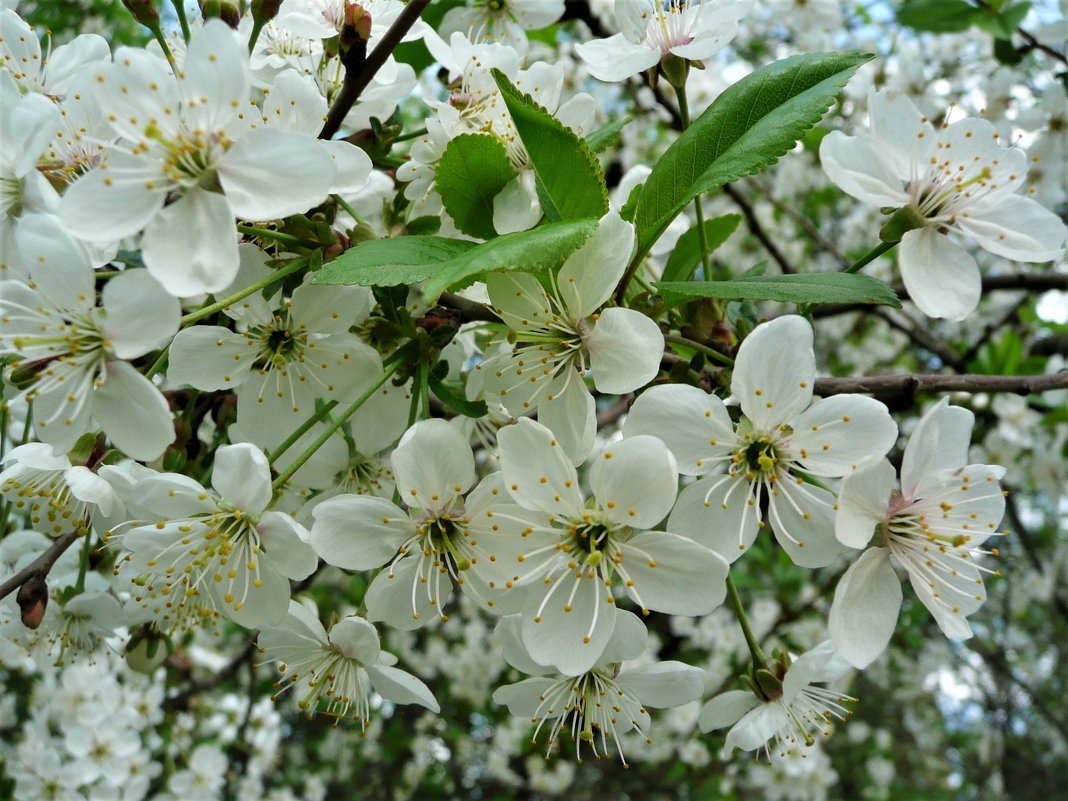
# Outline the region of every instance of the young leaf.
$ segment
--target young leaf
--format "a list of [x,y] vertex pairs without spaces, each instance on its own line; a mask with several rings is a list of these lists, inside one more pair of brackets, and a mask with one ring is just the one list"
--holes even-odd
[[493,224],[493,199],[516,174],[503,144],[490,134],[463,134],[450,141],[438,163],[435,182],[444,207],[456,223],[458,229],[467,235],[487,239],[497,236]]
[[964,0],[907,0],[897,15],[898,22],[915,30],[943,33],[965,31],[979,14],[979,9]]
[[448,384],[434,374],[430,374],[428,378],[430,389],[445,406],[467,417],[478,418],[485,416],[488,412],[487,405],[484,400],[469,400],[464,396],[462,388],[457,389]]
[[[665,266],[661,280],[665,282],[688,281],[692,276],[697,265],[701,260],[701,246],[699,229],[695,226],[680,237]],[[736,229],[741,220],[741,216],[737,214],[730,214],[707,220],[704,224],[708,249],[710,253],[722,245]]]
[[639,258],[646,253],[670,222],[693,198],[739,178],[756,173],[776,162],[822,117],[853,73],[873,55],[860,53],[817,53],[791,57],[761,68],[727,89],[670,147],[653,168],[645,184],[636,213]]
[[658,290],[668,304],[708,297],[724,299],[759,300],[800,303],[864,303],[901,308],[901,304],[893,289],[884,282],[868,276],[836,272],[744,277],[726,281],[696,282],[662,282],[656,284]]
[[602,216],[608,211],[608,197],[603,174],[599,163],[585,141],[555,118],[528,95],[521,93],[501,71],[494,69],[492,72],[516,129],[531,161],[536,176],[543,190],[542,201],[547,217],[568,220]]
[[598,224],[597,218],[567,221],[545,225],[531,230],[504,235],[477,245],[447,262],[436,265],[432,276],[423,286],[423,296],[429,302],[434,301],[443,291],[480,273],[505,270],[538,271],[559,265],[591,236]]
[[586,143],[592,152],[600,153],[617,142],[624,127],[631,122],[631,117],[622,117],[612,121],[592,132],[586,138]]
[[436,271],[439,265],[475,247],[475,242],[432,236],[406,236],[397,238],[369,240],[351,248],[329,263],[314,276],[313,283],[338,285],[389,286],[419,282],[426,279]]

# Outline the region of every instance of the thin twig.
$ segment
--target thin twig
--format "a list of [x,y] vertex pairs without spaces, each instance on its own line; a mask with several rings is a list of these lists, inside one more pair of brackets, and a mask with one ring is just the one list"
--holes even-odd
[[742,192],[732,184],[725,184],[722,188],[724,194],[728,196],[742,212],[746,220],[749,230],[760,242],[771,257],[777,263],[784,274],[795,274],[799,271],[787,258],[764,229],[756,214],[755,209]]
[[31,563],[8,579],[0,585],[0,600],[15,591],[27,581],[37,575],[45,577],[58,559],[81,535],[77,532],[67,532],[59,537]]
[[346,73],[341,89],[329,111],[323,128],[319,135],[319,139],[331,139],[340,128],[345,118],[364,90],[429,4],[431,0],[410,0],[371,53],[367,57],[361,69],[353,75]]

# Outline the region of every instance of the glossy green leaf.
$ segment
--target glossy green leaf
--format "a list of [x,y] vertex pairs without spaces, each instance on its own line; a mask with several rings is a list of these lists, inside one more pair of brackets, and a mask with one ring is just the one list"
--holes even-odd
[[431,276],[439,266],[475,247],[475,242],[433,236],[407,236],[397,238],[368,240],[351,248],[329,263],[314,276],[313,283],[341,285],[390,286],[419,282]]
[[592,132],[586,138],[586,142],[591,151],[595,153],[600,153],[616,143],[619,139],[623,128],[632,121],[630,117],[622,117],[612,121]]
[[435,183],[445,209],[454,220],[458,229],[469,236],[487,239],[497,236],[493,224],[493,198],[517,175],[503,144],[494,136],[487,134],[464,134],[451,139],[437,166]]
[[851,75],[873,55],[860,53],[820,53],[794,56],[761,68],[727,89],[671,146],[653,168],[639,200],[636,218],[639,257],[645,254],[675,216],[697,196],[742,177],[757,173],[774,163],[820,120]]
[[811,273],[790,275],[753,276],[725,281],[697,282],[662,282],[655,285],[668,304],[700,298],[759,300],[799,303],[861,303],[901,307],[901,303],[892,287],[884,282],[869,276],[843,273]]
[[964,31],[971,25],[977,15],[977,8],[964,0],[907,0],[899,11],[897,17],[899,23],[917,30],[943,33]]
[[542,191],[541,199],[547,216],[551,219],[569,220],[602,216],[608,211],[608,197],[603,174],[600,165],[587,143],[529,96],[519,91],[501,71],[494,69],[493,74],[521,141],[529,157]]
[[[693,275],[696,267],[701,261],[701,250],[700,233],[698,227],[694,226],[680,237],[665,266],[661,280],[665,282],[688,281]],[[736,229],[741,220],[741,216],[737,214],[730,214],[704,221],[704,225],[709,254],[714,251],[725,242]]]

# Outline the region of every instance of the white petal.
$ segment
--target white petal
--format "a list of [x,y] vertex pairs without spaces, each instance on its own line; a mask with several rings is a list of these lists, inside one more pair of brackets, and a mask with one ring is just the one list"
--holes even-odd
[[215,130],[223,128],[237,116],[238,110],[248,107],[250,83],[247,54],[243,52],[234,31],[219,20],[208,20],[190,41],[183,67],[182,90],[187,99],[184,110],[201,130]]
[[130,457],[144,461],[149,461],[158,457],[175,438],[173,422],[168,404],[158,389],[128,363],[112,360],[106,364],[106,378],[102,386],[95,390],[92,397],[92,416],[116,446]]
[[617,212],[611,211],[600,220],[597,228],[589,239],[565,261],[557,277],[557,285],[560,297],[569,317],[574,320],[590,316],[611,297],[628,264],[634,246],[635,236],[633,224],[622,220]]
[[521,619],[519,615],[510,615],[501,618],[494,630],[494,639],[501,648],[503,657],[508,664],[525,674],[535,676],[548,672],[545,666],[539,664],[531,658],[522,642],[521,631]]
[[221,327],[196,325],[179,332],[173,341],[169,353],[167,376],[172,383],[178,385],[189,385],[201,390],[208,391],[235,388],[245,382],[258,354],[258,349],[249,345],[254,342],[250,338]]
[[924,228],[907,232],[900,243],[898,260],[903,281],[914,304],[927,316],[952,320],[963,320],[975,310],[981,295],[981,281],[978,267],[972,256],[947,237],[930,228]]
[[922,489],[926,483],[939,481],[938,475],[941,471],[963,467],[966,463],[975,416],[970,410],[956,406],[950,406],[948,396],[944,398],[924,415],[914,430],[905,448],[901,468],[902,495],[911,500],[926,494]]
[[979,204],[957,220],[958,227],[971,236],[986,250],[1004,257],[1025,262],[1039,262],[1057,259],[1064,251],[1065,227],[1060,218],[1031,198],[1018,195],[999,193],[996,198],[992,196],[988,203]]
[[149,271],[170,294],[180,298],[218,291],[230,284],[237,272],[239,263],[236,230],[230,205],[223,195],[194,187],[175,202],[162,210],[146,227],[142,242],[144,262]]
[[702,708],[699,715],[698,724],[701,731],[707,732],[732,726],[740,720],[745,714],[758,705],[760,701],[753,692],[742,690],[731,690],[716,696],[706,703]]
[[342,495],[318,504],[313,511],[314,521],[311,530],[311,544],[317,554],[329,564],[349,570],[366,570],[381,566],[396,554],[401,544],[415,533],[413,524],[406,513],[385,499],[366,496]]
[[865,548],[874,534],[876,526],[887,519],[889,502],[894,485],[895,473],[892,465],[886,459],[874,459],[866,462],[844,478],[839,489],[838,506],[835,518],[835,535],[839,542],[852,548]]
[[600,658],[613,633],[616,617],[613,606],[606,601],[607,592],[601,580],[591,570],[576,580],[573,571],[568,571],[563,581],[548,593],[542,585],[533,585],[527,590],[536,598],[540,596],[543,600],[535,609],[529,609],[523,614],[522,629],[523,641],[532,659],[539,663],[553,666],[566,675],[579,675],[589,670]]
[[211,481],[214,488],[221,496],[243,512],[257,516],[266,509],[272,498],[270,466],[264,452],[250,444],[242,443],[221,447],[216,453]]
[[872,398],[859,395],[843,394],[817,400],[793,421],[795,430],[788,440],[792,449],[798,451],[803,469],[815,475],[836,477],[846,475],[865,459],[884,456],[897,439],[897,426],[885,405]]
[[75,466],[66,471],[65,480],[72,494],[79,500],[96,505],[103,515],[110,515],[114,501],[115,495],[113,488],[107,481],[83,466]]
[[436,713],[440,712],[440,708],[430,689],[418,678],[400,669],[383,665],[376,665],[365,668],[376,691],[385,698],[395,703],[420,705]]
[[621,81],[638,74],[658,64],[660,60],[659,50],[642,44],[635,44],[627,40],[623,34],[616,34],[611,37],[578,44],[575,47],[577,53],[587,64],[590,74],[601,81],[612,82]]
[[[224,581],[219,583],[211,582],[217,605],[233,620],[243,627],[252,629],[279,624],[286,616],[290,599],[290,584],[288,580],[267,564],[261,561],[258,572],[239,568],[232,588]],[[235,601],[227,603],[223,594],[229,590]],[[258,578],[262,583],[256,587],[254,582]]]
[[334,162],[335,176],[330,189],[332,193],[348,195],[357,193],[366,187],[372,168],[372,163],[364,150],[343,140],[323,141],[319,145],[326,150]]
[[731,384],[732,395],[739,400],[744,413],[759,431],[767,431],[788,420],[808,406],[812,396],[815,371],[812,327],[804,318],[794,315],[786,315],[760,325],[742,342],[736,358]]
[[796,565],[811,568],[827,566],[846,549],[835,539],[833,517],[834,496],[815,486],[796,482],[792,479],[785,479],[776,485],[778,495],[773,495],[769,502],[769,520],[777,540]]
[[107,315],[104,324],[104,331],[111,344],[111,351],[121,359],[132,359],[166,345],[177,332],[181,310],[177,299],[167,294],[159,283],[146,270],[134,269],[113,277],[105,286],[103,292],[103,305]]
[[535,188],[535,176],[532,170],[523,170],[502,189],[493,199],[493,228],[499,235],[531,229],[541,219],[543,212]]
[[309,534],[306,529],[289,514],[281,512],[270,511],[264,513],[256,527],[260,535],[265,559],[269,559],[272,567],[285,577],[297,581],[302,581],[312,574],[318,566],[318,558],[308,543]]
[[498,447],[506,489],[517,504],[529,509],[569,517],[579,517],[584,507],[584,501],[578,485],[578,479],[575,469],[549,429],[527,418],[522,418],[514,425],[503,428],[498,434]]
[[550,383],[544,399],[538,405],[538,421],[554,433],[560,445],[573,465],[580,465],[587,459],[592,449],[596,432],[596,407],[594,399],[578,371],[567,368]]
[[392,627],[404,631],[410,631],[432,622],[440,616],[451,595],[452,583],[448,577],[442,577],[437,568],[430,566],[430,576],[421,571],[421,553],[417,556],[408,556],[383,569],[372,582],[364,598],[367,610],[367,618],[374,622],[383,622]]
[[636,436],[612,444],[594,461],[590,471],[591,488],[608,522],[637,529],[650,529],[666,517],[674,504],[677,492],[678,474],[674,459],[661,440],[650,436]]
[[664,345],[663,335],[657,323],[645,315],[630,309],[612,307],[603,311],[586,340],[594,383],[599,392],[619,394],[637,389],[651,381],[658,373]]
[[[555,683],[553,679],[542,677],[527,678],[517,683],[500,687],[494,691],[492,698],[495,704],[507,706],[511,714],[518,717],[534,719],[541,716],[548,717],[542,702],[546,691]],[[554,717],[559,715],[563,710],[559,710]]]
[[648,665],[644,665],[622,671],[616,680],[620,687],[631,692],[646,706],[656,708],[674,708],[698,699],[704,692],[704,670],[676,661],[667,661]]
[[823,169],[834,183],[845,192],[861,201],[882,207],[901,207],[908,204],[909,196],[904,190],[902,177],[897,174],[883,144],[870,137],[851,137],[834,130],[821,140],[819,152]]
[[735,748],[750,751],[757,750],[788,723],[787,713],[782,704],[775,702],[769,702],[759,705],[744,715],[728,733],[725,744],[725,752],[729,754]]
[[146,182],[159,177],[138,159],[122,153],[111,154],[107,163],[85,174],[69,187],[60,202],[59,214],[67,223],[71,232],[80,239],[92,242],[109,242],[140,232],[162,209],[167,192],[146,188]]
[[900,583],[890,563],[889,549],[883,548],[869,548],[847,571],[838,582],[830,612],[828,625],[835,648],[850,664],[859,669],[867,667],[885,650],[893,634],[903,598]]
[[729,568],[723,557],[683,536],[667,532],[647,532],[636,536],[622,546],[623,566],[634,586],[627,588],[628,594],[647,609],[678,615],[706,615],[722,605],[726,595],[726,584]]
[[643,434],[656,436],[663,440],[677,461],[679,472],[685,475],[702,475],[714,467],[720,459],[730,454],[736,440],[731,421],[725,406],[718,397],[708,394],[696,387],[677,384],[651,387],[640,395],[631,407],[623,426],[624,437]]
[[346,658],[353,659],[366,666],[373,665],[378,662],[380,651],[380,640],[377,631],[373,625],[363,618],[354,615],[343,618],[332,627],[328,635],[330,643],[337,647]]
[[667,530],[687,537],[719,554],[729,563],[733,563],[755,542],[759,529],[761,514],[755,503],[750,503],[751,489],[749,482],[742,477],[734,478],[717,474],[702,479],[683,489],[666,524]]
[[334,178],[334,161],[312,136],[259,127],[241,138],[225,153],[217,168],[220,181],[234,214],[252,220],[268,220],[301,213],[318,204],[327,196]]
[[407,431],[392,454],[392,463],[397,487],[404,503],[413,508],[433,510],[443,509],[475,483],[475,464],[469,441],[460,431],[443,419],[431,419],[418,422]]

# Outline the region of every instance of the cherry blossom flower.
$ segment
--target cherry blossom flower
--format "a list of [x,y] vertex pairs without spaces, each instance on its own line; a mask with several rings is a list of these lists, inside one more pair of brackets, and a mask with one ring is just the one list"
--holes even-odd
[[734,425],[723,401],[694,387],[675,385],[651,388],[637,399],[624,426],[624,436],[655,434],[663,439],[678,460],[680,473],[702,477],[683,490],[668,522],[668,528],[706,545],[732,563],[750,547],[765,524],[761,511],[764,498],[768,504],[768,518],[777,540],[796,565],[807,567],[827,566],[842,549],[833,536],[833,494],[810,481],[805,476],[836,477],[852,472],[865,457],[884,454],[896,440],[897,428],[885,406],[872,398],[849,394],[814,400],[815,363],[811,325],[799,316],[787,315],[758,326],[739,347],[730,386],[744,416]]
[[470,526],[500,494],[495,476],[487,478],[465,498],[463,494],[476,483],[474,458],[466,436],[446,421],[434,419],[419,422],[409,429],[392,454],[393,471],[399,495],[408,508],[404,510],[386,499],[365,495],[341,495],[322,502],[314,508],[310,543],[327,563],[351,570],[367,570],[387,565],[370,584],[365,600],[370,621],[383,621],[395,628],[408,631],[422,626],[436,618],[447,619],[444,609],[454,583],[483,603],[490,601],[489,585],[503,583],[504,575],[494,551],[497,539],[488,531],[475,531]]
[[622,32],[610,37],[576,45],[577,54],[587,63],[591,75],[603,81],[621,81],[656,66],[669,55],[695,62],[711,57],[735,37],[738,31],[738,21],[752,8],[753,0],[623,0],[615,0],[616,18]]
[[287,514],[268,510],[272,497],[270,469],[265,455],[252,445],[240,444],[220,447],[215,455],[211,492],[190,478],[171,472],[142,479],[137,488],[144,506],[162,517],[157,523],[142,526],[135,523],[112,534],[107,541],[117,543],[127,554],[119,560],[115,571],[130,571],[142,590],[136,600],[153,613],[160,627],[171,632],[213,622],[220,611],[248,629],[278,623],[285,615],[290,595],[289,579],[302,580],[313,572],[318,562],[307,542],[308,532]]
[[995,572],[979,563],[984,541],[996,534],[1006,503],[998,482],[1005,470],[996,466],[966,463],[974,416],[969,410],[949,405],[946,397],[924,415],[907,444],[902,463],[900,493],[894,492],[895,471],[887,460],[872,460],[842,480],[835,529],[838,539],[850,548],[867,549],[838,582],[828,624],[837,650],[853,665],[863,669],[882,653],[893,635],[903,595],[890,557],[905,569],[914,590],[949,639],[967,639],[973,635],[966,617],[978,609],[986,597],[982,574]]
[[728,564],[718,555],[677,532],[649,530],[663,520],[676,500],[677,478],[676,462],[660,440],[645,435],[613,444],[593,461],[590,474],[591,497],[584,497],[575,469],[550,429],[524,417],[500,432],[498,439],[504,486],[518,508],[505,505],[489,509],[486,516],[503,535],[494,552],[509,574],[504,608],[522,612],[523,643],[534,660],[569,675],[583,674],[597,662],[612,635],[617,594],[629,596],[643,613],[654,610],[677,615],[705,615],[724,602]]
[[736,748],[747,751],[765,750],[769,758],[773,748],[781,755],[802,751],[813,744],[815,733],[830,734],[832,720],[844,721],[851,713],[842,705],[856,699],[814,684],[832,682],[848,673],[850,667],[835,650],[831,641],[827,640],[792,661],[785,656],[766,669],[759,671],[752,690],[729,691],[713,698],[700,710],[699,725],[704,732],[730,727],[724,749],[725,757]]
[[650,717],[646,708],[673,708],[698,699],[704,690],[703,670],[677,661],[633,665],[621,668],[620,663],[642,656],[647,638],[647,628],[635,614],[622,610],[613,610],[609,613],[616,618],[610,638],[596,664],[582,674],[561,676],[533,660],[523,643],[519,616],[502,617],[494,633],[506,661],[531,677],[517,683],[500,687],[493,694],[493,701],[507,706],[513,715],[530,718],[536,725],[532,740],[536,741],[543,727],[548,729],[547,755],[552,752],[561,733],[569,730],[575,745],[576,760],[580,763],[584,743],[592,750],[595,758],[607,757],[613,745],[626,767],[621,738],[628,731],[636,731],[645,743],[649,743]]
[[490,273],[485,284],[497,314],[516,334],[513,350],[491,357],[480,365],[487,397],[498,398],[511,414],[519,416],[537,408],[540,421],[552,430],[574,463],[581,463],[591,448],[595,425],[593,398],[583,379],[589,369],[598,392],[623,393],[639,388],[656,376],[663,348],[663,335],[654,321],[637,311],[619,307],[599,308],[609,300],[629,261],[634,241],[634,227],[612,211],[603,218],[591,238],[568,258],[553,279],[551,293],[547,293],[536,276],[524,273]]
[[[305,211],[325,198],[334,179],[334,162],[313,136],[253,125],[248,57],[232,30],[219,20],[209,20],[190,42],[180,81],[175,79],[166,63],[143,50],[119,49],[114,62],[98,71],[98,98],[115,132],[129,144],[109,146],[106,161],[70,186],[60,203],[60,213],[76,236],[92,242],[117,240],[144,230],[142,242],[144,264],[169,293],[181,298],[220,290],[232,281],[239,267],[234,216],[252,220],[270,220]],[[166,204],[174,192],[179,199]]]
[[870,133],[854,137],[835,131],[821,141],[820,154],[825,172],[843,191],[864,202],[898,211],[906,231],[901,238],[898,259],[903,280],[915,305],[928,316],[962,320],[977,307],[981,289],[980,274],[975,259],[946,233],[967,235],[991,253],[1018,261],[1039,262],[1057,258],[1062,253],[1066,228],[1057,216],[1032,199],[1016,193],[1027,177],[1027,157],[1021,149],[1001,146],[992,123],[982,119],[964,118],[936,129],[905,95],[894,92],[869,93]]
[[265,627],[260,633],[257,643],[260,651],[268,659],[277,661],[283,676],[276,686],[280,688],[276,697],[290,690],[299,695],[297,703],[311,717],[317,710],[341,720],[350,716],[365,729],[370,719],[372,690],[388,700],[399,704],[418,704],[436,713],[441,710],[428,687],[418,678],[394,666],[397,660],[393,655],[381,650],[378,633],[373,625],[363,618],[353,615],[342,618],[333,624],[328,632],[320,622],[317,608],[312,601],[290,601],[287,615],[279,625]]
[[68,236],[57,235],[49,223],[22,222],[24,245],[32,238],[36,260],[31,272],[32,286],[19,281],[4,282],[0,303],[0,355],[13,355],[28,384],[18,396],[34,401],[34,429],[38,437],[61,451],[68,451],[81,436],[99,425],[115,445],[131,457],[148,460],[158,457],[175,436],[169,407],[159,390],[127,362],[166,344],[178,329],[179,305],[145,269],[130,270],[109,280],[103,289],[101,305],[95,306],[94,275],[82,252]]
[[564,0],[468,0],[468,4],[450,8],[443,18],[439,32],[446,40],[453,32],[460,32],[474,42],[500,43],[512,47],[519,54],[525,54],[529,47],[526,32],[544,28],[556,22],[564,14]]

